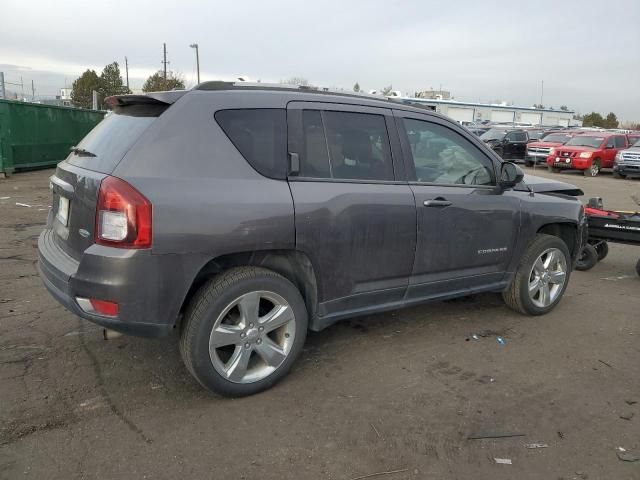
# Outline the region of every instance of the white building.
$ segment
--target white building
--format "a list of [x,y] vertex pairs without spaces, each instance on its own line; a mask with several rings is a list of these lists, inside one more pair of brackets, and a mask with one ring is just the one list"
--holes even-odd
[[524,107],[509,105],[495,104],[470,103],[453,100],[427,99],[407,97],[397,98],[393,99],[409,104],[414,103],[430,107],[436,111],[459,122],[467,122],[480,123],[484,121],[503,123],[518,123],[530,125],[559,126],[580,126],[581,122],[573,119],[575,112],[551,109],[540,109],[532,107]]

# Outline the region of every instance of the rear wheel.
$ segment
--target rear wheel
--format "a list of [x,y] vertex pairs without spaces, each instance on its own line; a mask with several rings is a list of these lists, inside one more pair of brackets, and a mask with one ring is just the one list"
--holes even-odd
[[584,176],[587,177],[594,177],[598,175],[600,171],[601,166],[600,163],[600,159],[594,159],[592,162],[591,166],[587,169],[583,171]]
[[528,167],[532,167],[534,166],[534,162],[530,161],[525,161],[525,165]]
[[583,271],[587,271],[593,268],[597,264],[598,260],[598,253],[596,249],[593,245],[586,244],[581,251],[578,258],[576,265],[576,270]]
[[253,394],[273,386],[276,382],[286,375],[302,349],[307,331],[307,311],[303,300],[297,288],[285,278],[270,270],[254,267],[241,267],[228,270],[204,284],[191,301],[181,333],[180,348],[185,365],[192,375],[207,389],[228,396],[243,396]]
[[570,274],[570,256],[569,251],[564,241],[554,235],[538,234],[525,253],[520,262],[513,281],[509,288],[503,294],[503,299],[509,307],[521,313],[531,315],[542,315],[553,309],[561,299],[567,287]]

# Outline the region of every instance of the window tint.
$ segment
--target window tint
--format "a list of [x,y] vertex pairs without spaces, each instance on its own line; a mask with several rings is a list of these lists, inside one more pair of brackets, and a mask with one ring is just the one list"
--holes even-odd
[[225,133],[248,162],[260,173],[268,177],[282,179],[286,178],[287,168],[286,122],[286,113],[284,109],[243,109],[241,110],[226,110],[218,111],[215,115],[216,120]]
[[523,132],[513,132],[516,134],[514,135],[515,141],[522,142],[526,142],[528,139],[527,133]]
[[326,140],[320,111],[310,110],[305,110],[303,113],[303,151],[301,152],[300,171],[300,176],[319,178],[331,178],[331,173],[328,152],[328,148]]
[[119,108],[110,113],[92,130],[86,136],[77,146],[92,153],[95,157],[80,155],[70,155],[68,160],[71,164],[91,170],[110,174],[143,133],[153,124],[160,114],[166,110],[167,106],[145,105],[133,105]]
[[345,112],[304,110],[303,115],[304,144],[301,162],[301,175],[316,178],[354,179],[363,180],[394,180],[390,149],[385,120],[382,115]]
[[511,142],[526,142],[527,140],[527,136],[525,132],[511,132],[507,134],[506,138]]
[[490,185],[494,184],[494,172],[492,163],[482,152],[463,136],[450,129],[435,123],[412,119],[404,119],[404,123],[412,153],[415,167],[415,180],[423,182],[449,184]]
[[616,148],[624,148],[625,146],[625,141],[624,137],[620,136],[616,136],[618,137],[615,137],[614,142]]
[[384,117],[380,115],[325,111],[323,115],[324,122],[333,178],[350,179],[393,180],[393,170],[388,137]]

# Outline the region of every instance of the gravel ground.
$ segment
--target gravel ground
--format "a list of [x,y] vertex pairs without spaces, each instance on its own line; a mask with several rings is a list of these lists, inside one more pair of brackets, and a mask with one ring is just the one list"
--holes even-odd
[[[634,271],[640,248],[610,244],[610,255],[589,272],[574,272],[564,300],[550,315],[529,319],[507,310],[497,295],[484,295],[371,316],[340,323],[320,333],[310,334],[302,357],[290,375],[274,389],[246,399],[224,399],[207,393],[188,375],[180,360],[175,337],[153,340],[126,337],[105,341],[99,328],[68,313],[51,298],[40,283],[35,266],[37,237],[44,224],[50,199],[47,180],[52,170],[17,174],[0,182],[0,478],[79,478],[352,479],[359,478],[408,479],[640,479],[640,462],[621,461],[614,450],[620,446],[640,455],[640,279]],[[614,180],[608,173],[593,179],[570,173],[551,175],[581,186],[589,196],[602,196],[610,208],[634,209],[630,194],[640,194],[640,180]],[[521,435],[495,439],[468,439],[476,435]],[[525,448],[532,443],[546,444],[546,448]],[[512,464],[498,464],[494,459],[510,459]],[[495,340],[498,334],[506,340],[504,347]]]

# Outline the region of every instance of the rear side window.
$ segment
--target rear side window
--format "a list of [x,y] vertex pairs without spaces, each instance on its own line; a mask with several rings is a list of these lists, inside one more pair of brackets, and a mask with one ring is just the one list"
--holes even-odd
[[261,174],[271,178],[286,179],[287,169],[286,111],[282,109],[240,109],[238,110],[220,110],[215,115],[216,121],[245,159]]
[[385,181],[394,179],[391,154],[385,120],[383,115],[330,111],[322,111],[304,110],[303,115],[303,126],[304,146],[301,167],[301,176],[324,178]]
[[68,158],[68,162],[74,165],[91,170],[111,174],[120,161],[139,138],[155,121],[161,113],[165,111],[168,105],[134,105],[118,108],[106,115],[105,119],[86,135],[77,147],[85,151],[82,155],[73,154]]

